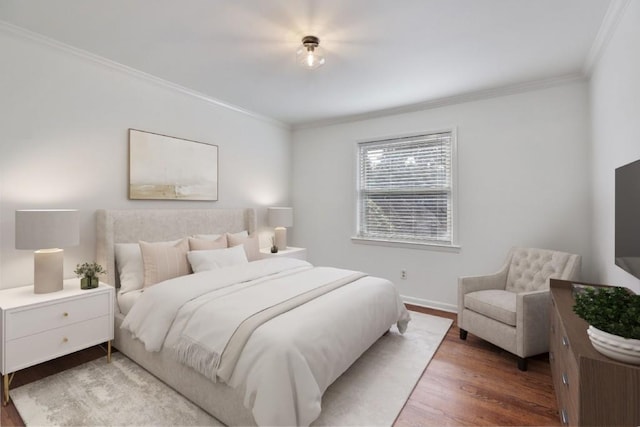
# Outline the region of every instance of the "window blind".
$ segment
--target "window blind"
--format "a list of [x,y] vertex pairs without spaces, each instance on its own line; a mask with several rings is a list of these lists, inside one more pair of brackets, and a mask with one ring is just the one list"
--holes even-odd
[[358,237],[406,242],[452,244],[452,131],[359,143],[358,217]]

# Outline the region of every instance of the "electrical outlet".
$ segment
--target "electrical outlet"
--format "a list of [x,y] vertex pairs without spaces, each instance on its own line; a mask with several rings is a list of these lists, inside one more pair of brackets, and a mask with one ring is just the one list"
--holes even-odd
[[407,280],[407,271],[403,269],[402,271],[401,269],[401,279],[405,280],[406,278]]

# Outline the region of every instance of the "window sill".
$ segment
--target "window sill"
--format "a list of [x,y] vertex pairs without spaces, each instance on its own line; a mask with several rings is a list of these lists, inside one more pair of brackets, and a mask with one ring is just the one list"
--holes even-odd
[[355,237],[351,237],[351,241],[356,244],[393,247],[426,250],[430,250],[448,252],[459,253],[461,249],[461,246],[453,244],[452,245],[446,244],[427,243],[409,242],[405,242],[389,240]]

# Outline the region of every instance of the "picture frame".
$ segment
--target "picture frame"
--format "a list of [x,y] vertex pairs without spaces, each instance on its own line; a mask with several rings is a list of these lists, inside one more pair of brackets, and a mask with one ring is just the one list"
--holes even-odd
[[174,137],[135,129],[129,129],[129,180],[128,197],[132,200],[177,200],[200,201],[218,201],[218,146],[211,144]]

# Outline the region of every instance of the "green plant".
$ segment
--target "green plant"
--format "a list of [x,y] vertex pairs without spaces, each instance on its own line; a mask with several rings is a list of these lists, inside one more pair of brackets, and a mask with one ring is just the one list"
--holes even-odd
[[100,274],[105,274],[106,272],[100,264],[94,262],[90,263],[77,264],[76,268],[74,272],[78,277],[91,278],[95,277]]
[[588,288],[583,292],[576,295],[573,311],[591,325],[605,332],[631,339],[640,339],[640,295],[629,293],[627,289],[620,287],[612,287],[610,288]]

